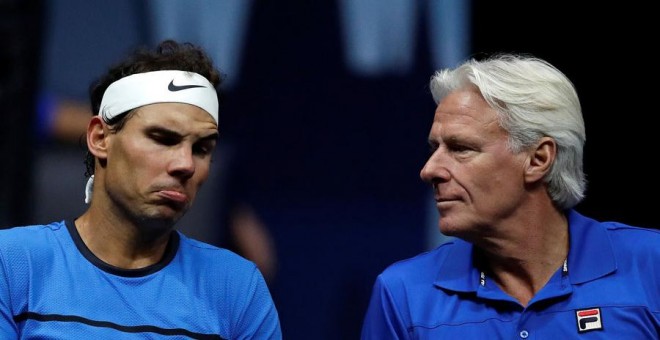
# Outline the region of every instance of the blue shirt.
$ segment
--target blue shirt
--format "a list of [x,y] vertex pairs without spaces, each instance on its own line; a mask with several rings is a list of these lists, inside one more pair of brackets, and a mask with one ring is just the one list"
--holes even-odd
[[570,248],[566,265],[559,268],[546,285],[534,296],[526,308],[505,293],[487,276],[482,276],[472,244],[457,239],[442,245],[434,250],[391,265],[377,278],[363,326],[362,339],[505,339],[660,339],[660,231],[633,227],[613,222],[599,222],[585,217],[574,211],[568,211]]
[[260,273],[254,264],[226,250],[193,240],[177,232],[173,233],[162,260],[158,263],[142,269],[126,270],[108,265],[93,255],[82,241],[73,223],[58,222],[53,224],[13,228],[0,231],[0,339],[247,339],[281,339],[279,319],[268,289]]

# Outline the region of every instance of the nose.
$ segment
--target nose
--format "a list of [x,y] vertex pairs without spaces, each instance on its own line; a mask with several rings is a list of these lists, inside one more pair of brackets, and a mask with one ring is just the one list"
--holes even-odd
[[195,172],[195,160],[194,160],[192,148],[186,147],[182,145],[174,150],[173,149],[172,158],[169,164],[168,172],[173,176],[185,179],[190,178]]
[[420,178],[424,181],[431,184],[439,182],[446,182],[451,178],[451,174],[448,169],[444,164],[443,157],[441,154],[441,149],[437,149],[431,155],[422,168],[420,172]]

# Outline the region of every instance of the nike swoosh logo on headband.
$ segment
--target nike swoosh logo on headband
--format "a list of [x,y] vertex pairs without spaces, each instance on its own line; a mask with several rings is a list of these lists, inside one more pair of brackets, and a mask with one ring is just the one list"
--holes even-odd
[[204,87],[205,86],[199,85],[186,85],[178,86],[173,84],[174,79],[169,83],[168,88],[168,90],[172,92],[173,92],[194,88]]

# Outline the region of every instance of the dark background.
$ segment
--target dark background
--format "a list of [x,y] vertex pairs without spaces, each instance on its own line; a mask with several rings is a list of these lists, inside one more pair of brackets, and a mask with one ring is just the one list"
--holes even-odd
[[[389,264],[427,249],[429,189],[417,176],[427,154],[426,138],[435,106],[426,85],[433,71],[426,52],[424,26],[420,27],[415,68],[405,76],[359,77],[347,71],[342,59],[335,1],[257,1],[254,5],[237,86],[225,93],[221,116],[224,139],[235,148],[230,180],[232,194],[252,204],[272,233],[280,261],[277,279],[270,283],[286,339],[357,339],[373,280]],[[655,94],[656,65],[652,49],[657,40],[653,34],[656,21],[651,10],[626,4],[579,7],[567,1],[539,2],[515,1],[472,1],[471,55],[477,57],[494,52],[529,53],[547,60],[563,71],[574,82],[581,99],[586,125],[585,171],[588,181],[587,197],[576,209],[599,220],[614,220],[655,229],[655,192],[659,189],[655,176]],[[56,25],[45,2],[0,0],[2,75],[0,89],[3,121],[0,138],[4,158],[0,181],[0,226],[50,222],[41,218],[70,218],[35,213],[31,208],[37,200],[47,200],[32,172],[47,173],[46,183],[79,187],[82,194],[84,179],[61,183],[65,170],[47,168],[36,154],[45,149],[54,167],[61,166],[70,153],[76,159],[84,154],[77,146],[55,154],[43,140],[31,134],[40,68],[50,62],[35,60],[73,51],[85,62],[119,55],[118,47],[97,41],[144,41],[150,32],[140,24],[141,2],[117,1],[113,8],[101,9],[87,1],[69,1],[79,7],[57,13],[65,16],[77,11],[79,21],[65,20],[69,32]],[[107,18],[123,18],[120,31],[103,32],[91,17],[101,11]],[[40,43],[50,34],[65,34],[69,39],[47,52]],[[85,67],[64,62],[50,69]],[[61,208],[70,200],[54,199]],[[82,174],[82,161],[73,165]],[[82,77],[82,73],[70,72],[70,77]],[[77,207],[83,198],[72,197]]]
[[474,6],[474,50],[479,52],[508,51],[531,53],[548,60],[560,69],[574,82],[581,100],[586,127],[585,167],[588,183],[586,199],[576,208],[581,212],[601,220],[616,220],[635,225],[658,228],[655,212],[657,201],[655,194],[660,187],[656,178],[655,151],[657,128],[653,122],[657,106],[654,101],[657,95],[653,80],[657,78],[656,56],[652,47],[656,41],[657,20],[649,7],[629,4],[586,6],[567,1],[535,3],[522,1],[504,2],[475,1]]

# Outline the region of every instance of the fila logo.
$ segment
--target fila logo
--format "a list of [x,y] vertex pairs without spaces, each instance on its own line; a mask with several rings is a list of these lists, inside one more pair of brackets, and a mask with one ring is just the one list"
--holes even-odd
[[600,308],[590,308],[592,309],[580,310],[576,311],[576,315],[578,327],[578,332],[583,332],[595,330],[599,330],[603,329]]

